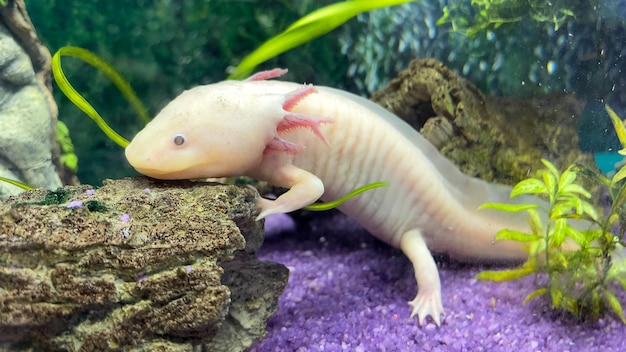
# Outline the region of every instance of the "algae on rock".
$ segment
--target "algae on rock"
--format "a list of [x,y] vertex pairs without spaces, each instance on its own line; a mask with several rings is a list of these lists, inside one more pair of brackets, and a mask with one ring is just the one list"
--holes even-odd
[[199,346],[222,351],[241,351],[266,334],[266,320],[277,310],[277,300],[287,282],[288,270],[280,264],[259,262],[255,255],[263,240],[263,223],[255,221],[257,192],[246,187],[187,182],[171,182],[138,178],[108,181],[96,191],[85,185],[62,188],[57,192],[70,198],[48,197],[47,205],[41,203],[51,191],[37,190],[25,192],[0,204],[0,347],[22,350],[74,351],[133,350],[190,351]]

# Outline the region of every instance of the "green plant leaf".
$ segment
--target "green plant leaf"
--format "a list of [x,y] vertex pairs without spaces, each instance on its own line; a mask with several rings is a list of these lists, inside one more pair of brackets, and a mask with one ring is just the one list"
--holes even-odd
[[298,20],[281,33],[271,38],[251,53],[245,57],[229,76],[228,79],[242,79],[249,76],[256,66],[282,53],[327,33],[341,25],[360,13],[379,8],[398,5],[409,2],[414,0],[380,0],[376,1],[368,0],[354,0],[335,3],[314,11]]
[[542,253],[546,251],[547,247],[545,241],[536,241],[530,243],[528,249],[529,254],[529,258],[535,258]]
[[617,195],[613,201],[613,203],[612,207],[616,209],[620,208],[620,207],[626,203],[626,183],[624,183],[620,189]]
[[577,177],[577,173],[573,170],[572,166],[570,166],[563,172],[559,178],[558,187],[558,188],[562,190],[565,186],[571,185],[576,179]]
[[590,203],[582,200],[582,204],[583,208],[582,214],[585,214],[595,221],[597,221],[599,216],[598,217],[597,209]]
[[484,271],[479,273],[474,277],[478,280],[499,282],[506,281],[512,281],[517,280],[532,274],[536,272],[536,269],[534,267],[530,267],[522,266],[522,267],[514,269],[499,271]]
[[564,217],[569,214],[574,213],[576,206],[576,204],[570,201],[571,202],[561,202],[553,206],[552,210],[550,214],[550,218],[551,220],[555,220]]
[[552,215],[554,219],[561,217],[574,218],[583,218],[586,216],[592,219],[596,220],[598,216],[595,207],[590,203],[578,197],[578,195],[572,194],[566,194],[560,196],[558,200],[560,202],[554,207]]
[[555,307],[561,307],[562,301],[564,296],[563,292],[559,289],[555,287],[551,287],[551,289],[549,290],[552,302],[552,306]]
[[616,256],[613,257],[613,263],[607,273],[607,280],[614,280],[618,282],[622,288],[622,289],[626,291],[626,254],[624,251],[624,247],[618,243],[615,247],[615,253],[619,253],[623,254],[620,257]]
[[532,300],[533,299],[542,295],[544,295],[547,293],[547,289],[545,288],[539,288],[526,296],[523,301],[523,304],[525,304]]
[[484,203],[477,208],[480,209],[492,209],[509,212],[518,212],[532,209],[539,208],[539,205],[535,204],[516,204],[494,203]]
[[566,230],[567,224],[567,219],[557,219],[554,223],[554,227],[550,231],[549,240],[552,245],[557,248],[561,246],[565,239],[567,234]]
[[521,181],[514,186],[511,192],[510,197],[512,198],[520,195],[527,194],[549,194],[549,189],[544,182],[538,179],[533,178],[529,178]]
[[611,179],[611,186],[615,185],[617,183],[625,178],[626,178],[626,166],[622,167],[618,170],[618,171]]
[[559,173],[557,168],[551,162],[546,159],[541,159],[541,162],[545,165],[549,172],[553,177],[557,178],[559,177]]
[[541,174],[544,183],[547,191],[546,192],[549,196],[551,201],[557,190],[558,174],[556,177],[550,172],[548,172],[544,170]]
[[623,147],[626,148],[626,127],[623,122],[620,118],[608,104],[606,106],[605,104],[605,109],[609,115],[613,124],[615,130],[619,140]]
[[74,152],[74,147],[72,141],[70,137],[70,133],[68,127],[61,121],[57,119],[57,124],[56,128],[57,134],[57,141],[59,144],[61,149],[61,153],[60,160],[63,165],[72,171],[76,172],[78,167],[78,158]]
[[529,209],[528,212],[529,217],[528,218],[528,223],[531,230],[533,234],[540,234],[544,233],[543,228],[543,224],[538,212],[534,209]]
[[610,215],[608,219],[608,226],[611,227],[615,225],[619,220],[619,214],[614,213]]
[[497,232],[495,236],[495,240],[511,240],[519,242],[530,242],[539,240],[544,237],[538,235],[526,233],[520,231],[504,229]]
[[565,193],[573,193],[578,194],[586,198],[590,198],[591,194],[581,186],[577,184],[567,184],[562,187],[560,185],[559,188],[560,192]]
[[[587,247],[590,241],[589,239],[595,237],[590,233],[594,230],[589,230],[585,232],[580,231],[574,227],[568,226],[566,228],[566,235],[574,241],[575,243],[581,247]],[[594,231],[600,234],[603,232],[599,230]]]
[[626,324],[626,317],[624,316],[624,312],[621,304],[620,303],[618,298],[611,292],[607,289],[604,289],[604,294],[609,305],[618,316],[623,323]]

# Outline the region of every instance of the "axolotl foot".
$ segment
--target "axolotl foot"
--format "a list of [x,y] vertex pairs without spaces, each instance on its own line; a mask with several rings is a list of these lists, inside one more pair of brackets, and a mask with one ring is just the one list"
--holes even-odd
[[407,302],[412,307],[411,318],[418,316],[418,322],[422,327],[425,323],[427,318],[429,315],[437,326],[441,326],[441,316],[444,312],[440,294],[437,292],[424,292],[427,290],[420,289],[414,300]]
[[412,263],[415,272],[415,276],[418,286],[418,293],[414,299],[408,303],[412,308],[411,317],[418,316],[418,321],[420,325],[424,325],[428,316],[431,316],[437,326],[441,325],[441,316],[444,312],[441,296],[441,286],[437,268],[433,258],[422,236],[421,232],[416,228],[407,232],[402,236],[400,246],[402,250]]

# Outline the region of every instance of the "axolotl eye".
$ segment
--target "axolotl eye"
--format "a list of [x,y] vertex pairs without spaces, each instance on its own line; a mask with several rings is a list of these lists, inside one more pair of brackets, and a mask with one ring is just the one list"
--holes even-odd
[[175,134],[173,138],[173,143],[177,146],[181,146],[185,143],[186,139],[184,135],[180,134]]

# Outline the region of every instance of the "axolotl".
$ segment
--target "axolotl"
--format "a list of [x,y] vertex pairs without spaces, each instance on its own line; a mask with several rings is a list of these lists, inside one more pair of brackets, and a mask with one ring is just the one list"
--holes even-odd
[[476,209],[484,202],[509,202],[510,187],[490,183],[465,175],[419,133],[398,117],[367,99],[333,88],[267,80],[283,75],[287,70],[276,69],[258,73],[244,81],[228,81],[195,87],[184,92],[165,106],[132,140],[125,151],[128,162],[140,173],[159,179],[184,179],[247,176],[289,189],[275,200],[260,198],[260,220],[271,214],[291,212],[319,200],[333,200],[361,186],[377,182],[386,182],[387,186],[370,190],[343,203],[338,208],[384,242],[401,249],[412,263],[418,288],[417,296],[409,303],[412,308],[411,317],[417,316],[421,326],[429,315],[438,326],[443,313],[440,278],[431,251],[446,254],[459,260],[480,261],[523,261],[529,254],[519,242],[493,240],[500,229],[528,230],[526,216]]

